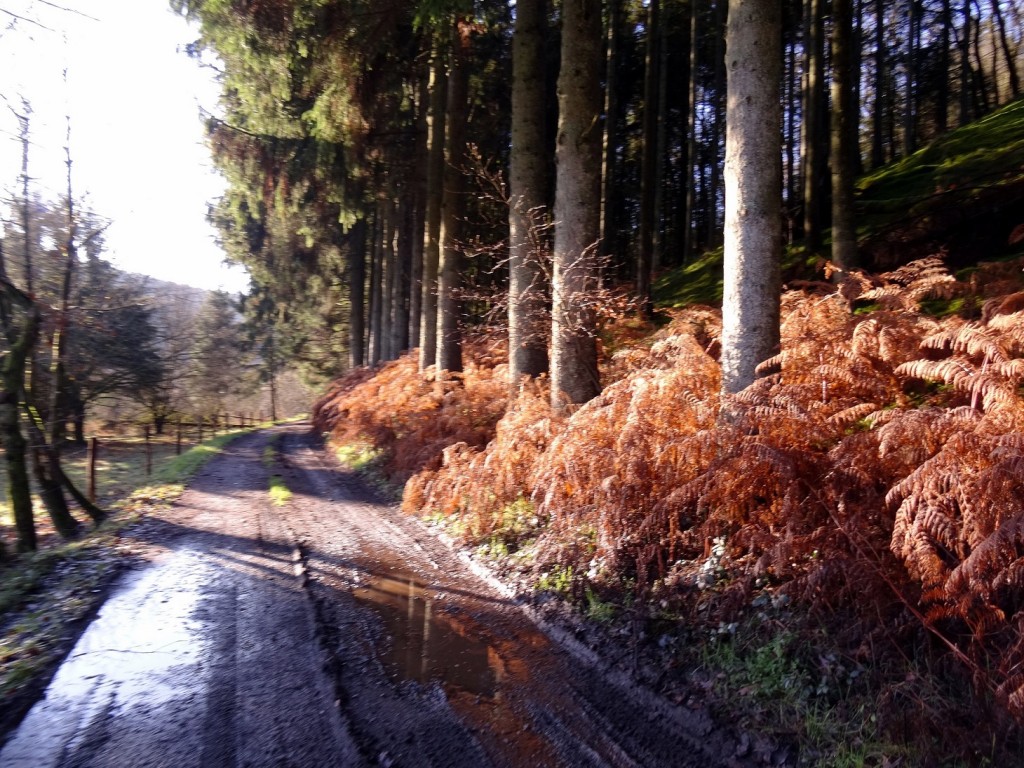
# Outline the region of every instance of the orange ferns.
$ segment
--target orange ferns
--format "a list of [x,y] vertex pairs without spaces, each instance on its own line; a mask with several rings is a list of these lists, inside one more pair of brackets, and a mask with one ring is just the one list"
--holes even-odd
[[[1013,712],[1024,718],[1024,290],[1020,265],[981,265],[967,282],[954,279],[936,256],[876,277],[855,273],[835,288],[820,284],[783,294],[781,350],[759,368],[760,378],[721,408],[719,363],[720,312],[703,306],[684,310],[652,337],[621,344],[603,363],[609,384],[599,396],[567,416],[552,413],[541,381],[507,404],[504,365],[492,344],[444,394],[417,373],[411,357],[386,365],[373,375],[358,371],[335,385],[317,408],[318,425],[344,441],[360,436],[388,450],[395,475],[407,478],[404,506],[408,512],[451,517],[465,542],[517,535],[532,542],[533,567],[571,566],[577,579],[689,594],[712,588],[704,572],[710,562],[722,577],[713,588],[746,600],[756,581],[820,607],[843,605],[863,613],[865,627],[902,607],[970,659],[988,658],[1001,675],[997,691]],[[529,523],[510,523],[509,509]]]

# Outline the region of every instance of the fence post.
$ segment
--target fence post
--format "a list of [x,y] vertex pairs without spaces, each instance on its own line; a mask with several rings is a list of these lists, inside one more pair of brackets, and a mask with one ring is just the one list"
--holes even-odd
[[92,503],[96,503],[96,465],[98,450],[98,441],[96,437],[92,437],[89,442],[87,459],[88,473],[87,494],[88,498]]
[[182,431],[182,424],[180,416],[177,421],[176,438],[176,455],[181,455]]
[[145,440],[146,462],[146,474],[151,476],[152,470],[152,450],[150,438],[151,434],[151,429],[149,425],[145,425]]

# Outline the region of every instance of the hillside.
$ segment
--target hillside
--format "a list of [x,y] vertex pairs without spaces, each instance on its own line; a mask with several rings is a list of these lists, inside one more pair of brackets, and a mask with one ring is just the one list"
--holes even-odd
[[[667,325],[638,337],[635,323],[624,318],[604,328],[603,393],[567,417],[550,411],[543,381],[508,404],[504,341],[478,338],[461,382],[441,391],[409,355],[373,371],[358,369],[334,384],[316,408],[317,423],[354,463],[371,466],[404,485],[403,507],[433,522],[519,586],[523,595],[548,611],[556,594],[576,605],[582,636],[626,636],[634,652],[631,669],[669,697],[697,695],[767,739],[767,755],[785,749],[807,765],[1008,765],[1019,759],[1024,708],[1024,644],[1019,607],[1024,599],[1024,399],[1024,257],[1010,235],[1024,220],[1024,103],[1018,103],[861,182],[864,253],[890,272],[857,273],[838,289],[808,280],[783,295],[782,353],[763,366],[764,376],[736,399],[734,422],[719,422],[718,309],[693,303],[695,284],[709,301],[716,281],[714,256],[661,283]],[[804,263],[791,276],[807,276]]]
[[901,161],[862,178],[858,186],[858,209],[861,225],[861,250],[870,267],[883,268],[942,251],[955,267],[1024,252],[1024,240],[1018,232],[1024,221],[1024,100],[1019,99],[986,117],[948,134]]
[[[856,205],[860,257],[868,271],[885,271],[930,255],[940,255],[954,271],[984,261],[1007,259],[1024,254],[1024,140],[1024,99],[1020,99],[976,122],[946,134],[905,159],[879,169],[861,178],[857,184]],[[662,307],[684,307],[693,303],[721,303],[722,250],[707,253],[681,268],[662,274],[655,284],[655,298]],[[822,255],[807,252],[799,240],[787,249],[784,266],[785,281],[820,279]]]

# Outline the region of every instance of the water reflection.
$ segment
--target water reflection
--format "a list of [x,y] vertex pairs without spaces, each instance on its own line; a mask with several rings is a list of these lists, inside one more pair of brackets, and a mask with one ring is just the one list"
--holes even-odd
[[381,653],[381,660],[395,677],[424,683],[436,680],[459,691],[495,699],[503,673],[503,665],[500,657],[493,647],[471,636],[467,626],[454,614],[444,609],[444,599],[409,573],[395,572],[389,575],[374,574],[352,592],[356,599],[374,611],[383,623],[392,640]]

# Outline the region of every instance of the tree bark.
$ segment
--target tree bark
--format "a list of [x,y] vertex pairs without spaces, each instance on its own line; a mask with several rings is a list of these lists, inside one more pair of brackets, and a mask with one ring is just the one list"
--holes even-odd
[[379,202],[375,208],[373,226],[373,234],[371,247],[370,296],[370,306],[369,315],[370,319],[369,348],[369,363],[374,366],[381,361],[384,349],[383,342],[383,309],[382,305],[383,283],[383,225]]
[[885,41],[885,9],[884,0],[875,0],[875,70],[874,97],[872,115],[872,141],[871,162],[872,168],[877,168],[885,164],[886,160],[885,144],[885,110],[887,87],[886,65],[887,59]]
[[645,74],[644,83],[640,205],[639,212],[639,246],[637,254],[635,289],[641,315],[648,318],[652,315],[651,286],[654,259],[655,201],[657,182],[657,162],[658,98],[659,84],[658,72],[660,61],[658,38],[661,25],[660,0],[649,0],[646,28]]
[[904,121],[904,137],[903,148],[905,157],[913,154],[917,148],[916,136],[917,116],[917,58],[919,47],[920,21],[918,4],[917,0],[908,0],[908,7],[909,25],[907,39],[905,74]]
[[558,83],[559,121],[556,154],[557,169],[556,178],[552,327],[551,394],[553,408],[562,409],[567,403],[583,403],[599,394],[595,317],[587,299],[598,283],[596,256],[599,225],[602,96],[599,83],[602,39],[601,4],[592,0],[564,0],[560,68]]
[[383,284],[382,288],[384,328],[382,330],[383,360],[395,360],[398,355],[395,327],[397,320],[396,290],[397,282],[397,220],[395,194],[390,184],[386,184],[385,198],[381,203],[383,210]]
[[365,364],[365,345],[366,335],[365,312],[366,250],[367,224],[365,218],[359,218],[352,226],[347,234],[346,251],[346,266],[349,289],[350,306],[349,323],[349,362],[350,368],[360,367]]
[[[27,310],[25,323],[17,334],[13,328],[4,328],[10,338],[9,348],[0,368],[4,388],[0,395],[0,437],[4,446],[8,480],[8,493],[11,503],[17,535],[16,549],[20,552],[35,551],[37,543],[27,462],[27,442],[21,430],[19,404],[24,382],[27,359],[37,337],[40,317],[34,306]],[[6,315],[12,308],[11,294],[18,290],[5,281],[3,285],[3,298]]]
[[695,219],[697,198],[696,167],[698,154],[697,150],[696,121],[699,76],[698,55],[699,3],[703,0],[691,0],[690,35],[690,61],[688,89],[689,93],[687,117],[687,137],[686,160],[684,168],[685,197],[683,258],[685,262],[696,252],[697,230]]
[[816,252],[821,246],[821,235],[823,223],[824,196],[827,173],[827,140],[826,99],[824,67],[824,26],[822,5],[825,0],[804,0],[805,62],[802,133],[803,183],[803,234],[809,249]]
[[736,393],[754,381],[756,365],[777,352],[780,333],[781,189],[780,126],[781,11],[775,0],[730,0],[727,30],[728,94],[726,160],[726,211],[722,351],[723,393]]
[[547,289],[542,250],[545,236],[540,227],[546,219],[545,211],[547,172],[545,153],[545,93],[542,87],[544,68],[544,41],[543,28],[546,17],[546,0],[518,0],[513,45],[513,66],[511,144],[509,179],[509,381],[512,392],[517,392],[524,377],[536,377],[548,370],[547,341],[544,322]]
[[445,372],[461,372],[463,367],[460,320],[461,304],[458,294],[461,285],[462,251],[461,238],[465,207],[465,198],[466,124],[468,116],[468,99],[469,57],[472,33],[469,20],[461,17],[454,22],[452,30],[453,38],[452,64],[448,85],[443,192],[441,211],[441,260],[439,268],[438,290],[436,367],[438,377],[442,378]]
[[410,303],[412,280],[412,267],[414,250],[413,241],[413,234],[415,230],[415,184],[410,180],[401,191],[397,206],[397,235],[395,289],[393,297],[393,322],[392,335],[395,358],[410,349]]
[[799,110],[799,72],[796,40],[792,40],[786,47],[785,54],[784,95],[787,118],[785,122],[784,157],[785,219],[784,237],[786,242],[792,244],[797,237],[796,216],[800,208],[799,203],[798,179],[796,157],[798,150],[798,135],[795,118]]
[[971,0],[963,0],[962,9],[962,31],[960,37],[960,73],[959,124],[962,127],[971,121],[972,82],[972,69],[970,61],[970,49],[972,33]]
[[420,84],[418,89],[415,120],[416,138],[416,154],[415,169],[412,184],[415,196],[415,202],[411,235],[414,239],[412,243],[412,259],[410,277],[409,312],[409,325],[408,336],[410,345],[419,346],[421,335],[424,254],[425,244],[424,240],[427,198],[428,194],[429,140],[428,119],[430,95],[429,86],[429,76],[420,76]]
[[600,253],[605,259],[618,251],[618,192],[616,155],[619,148],[618,119],[620,108],[618,77],[623,0],[608,0],[608,27],[606,37],[605,65],[606,81],[605,104],[605,118],[602,153],[602,183],[600,229]]
[[721,157],[721,142],[726,120],[723,111],[723,103],[726,97],[727,74],[725,64],[725,44],[724,33],[727,11],[727,0],[716,0],[714,19],[714,32],[715,38],[713,66],[714,70],[712,133],[710,143],[710,149],[706,215],[706,225],[705,242],[708,248],[715,248],[720,243],[720,232],[718,218],[718,202],[722,162]]
[[430,73],[430,101],[427,122],[428,135],[427,192],[424,223],[423,272],[422,282],[419,367],[421,371],[436,363],[438,270],[440,258],[441,207],[443,194],[445,124],[447,99],[447,46],[438,34],[435,40]]
[[853,117],[853,95],[852,1],[848,0],[832,0],[832,23],[831,46],[832,72],[831,151],[832,205],[832,260],[841,275],[857,266],[857,244],[854,223],[854,169],[853,154],[857,147],[851,145],[852,133],[849,126]]
[[951,0],[942,0],[940,14],[939,61],[939,70],[942,74],[937,84],[936,101],[936,129],[939,136],[948,130],[949,110],[949,97],[950,45],[952,29],[952,11]]
[[1021,94],[1021,89],[1018,71],[1016,65],[1016,57],[1009,43],[1006,28],[1006,24],[999,0],[992,0],[991,4],[996,24],[996,28],[1001,47],[1007,67],[1007,71],[1012,97],[1017,98]]

